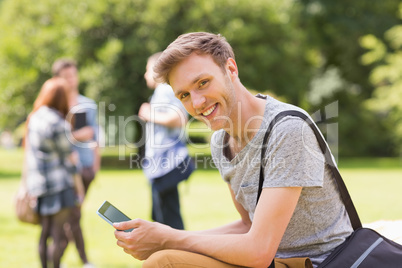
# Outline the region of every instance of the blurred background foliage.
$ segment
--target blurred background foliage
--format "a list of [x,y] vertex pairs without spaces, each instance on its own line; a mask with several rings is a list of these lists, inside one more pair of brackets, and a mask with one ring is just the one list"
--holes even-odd
[[0,129],[13,131],[24,121],[43,82],[51,76],[51,65],[56,58],[65,57],[76,59],[80,67],[81,92],[97,101],[105,118],[104,127],[108,143],[118,144],[122,142],[119,132],[125,132],[128,141],[134,142],[140,139],[139,124],[129,117],[137,113],[141,103],[147,100],[152,92],[147,89],[143,78],[147,57],[153,53],[162,50],[180,34],[193,31],[208,31],[224,35],[234,48],[242,82],[247,87],[258,92],[268,92],[288,102],[302,107],[311,113],[319,112],[325,127],[325,107],[337,101],[338,108],[335,120],[339,126],[339,156],[398,156],[402,150],[402,4],[396,0],[357,0],[353,1],[339,0],[219,0],[74,0],[66,1],[38,0],[34,2],[27,0],[0,0]]

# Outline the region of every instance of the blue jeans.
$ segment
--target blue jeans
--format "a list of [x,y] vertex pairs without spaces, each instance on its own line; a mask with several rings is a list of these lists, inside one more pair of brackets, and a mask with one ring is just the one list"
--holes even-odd
[[162,193],[158,192],[153,187],[152,192],[152,218],[154,221],[162,223],[170,226],[176,229],[184,229],[184,226],[180,211],[180,206],[178,190],[176,185],[176,187]]
[[152,220],[168,225],[173,228],[178,229],[184,229],[184,226],[180,211],[180,204],[177,178],[181,178],[179,181],[188,179],[194,169],[194,165],[190,157],[188,157],[176,168],[163,176],[153,180],[152,185]]

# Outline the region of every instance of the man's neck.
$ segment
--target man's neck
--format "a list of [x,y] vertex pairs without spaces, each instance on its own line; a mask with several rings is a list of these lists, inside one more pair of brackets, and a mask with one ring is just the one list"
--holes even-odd
[[227,131],[230,136],[238,142],[242,143],[250,141],[252,137],[256,134],[260,127],[263,121],[266,101],[263,99],[258,98],[251,94],[248,90],[244,88],[240,93],[237,98],[237,103],[233,110],[235,118],[232,131]]
[[231,152],[227,152],[227,157],[232,158],[246,146],[252,139],[260,128],[263,121],[264,114],[266,101],[264,99],[258,98],[251,94],[248,90],[244,88],[245,89],[241,90],[237,98],[237,107],[234,107],[235,119],[231,129],[225,129],[228,135],[228,141],[230,146],[229,151]]
[[79,94],[78,90],[74,90],[74,89],[69,92],[69,102],[70,106],[76,106],[74,105],[78,104],[78,98]]

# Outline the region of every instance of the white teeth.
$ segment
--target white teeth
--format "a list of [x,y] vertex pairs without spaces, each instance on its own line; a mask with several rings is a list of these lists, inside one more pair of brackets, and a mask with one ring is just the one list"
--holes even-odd
[[215,110],[216,106],[215,104],[214,106],[209,109],[203,113],[201,114],[204,116],[208,116],[209,115]]

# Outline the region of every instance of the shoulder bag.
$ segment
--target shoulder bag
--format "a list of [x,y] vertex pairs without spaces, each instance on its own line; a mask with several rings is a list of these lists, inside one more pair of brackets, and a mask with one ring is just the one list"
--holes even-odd
[[[330,169],[338,187],[339,191],[352,225],[354,232],[321,263],[317,268],[362,268],[402,268],[402,245],[399,244],[383,236],[371,229],[362,227],[360,219],[343,180],[336,165],[335,164],[329,148],[318,128],[308,116],[298,111],[289,110],[279,113],[270,124],[264,137],[261,153],[262,160],[266,150],[266,144],[270,132],[275,124],[285,116],[294,116],[303,119],[312,129],[317,139],[322,152],[325,156],[326,164]],[[261,193],[264,179],[263,174],[263,168],[261,164],[258,194],[258,199]],[[273,262],[269,268],[275,267]]]
[[26,188],[24,181],[22,181],[18,190],[15,200],[15,207],[17,218],[22,222],[34,224],[39,224],[39,215],[36,211],[35,209],[37,202],[37,198],[33,197],[30,196]]
[[[28,192],[26,184],[27,167],[26,160],[26,153],[24,150],[24,155],[22,168],[21,181],[17,193],[15,197],[15,209],[17,217],[21,222],[35,224],[39,224],[40,220],[39,214],[36,210],[37,202],[37,198],[31,196]],[[27,149],[27,144],[25,144]]]

